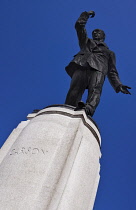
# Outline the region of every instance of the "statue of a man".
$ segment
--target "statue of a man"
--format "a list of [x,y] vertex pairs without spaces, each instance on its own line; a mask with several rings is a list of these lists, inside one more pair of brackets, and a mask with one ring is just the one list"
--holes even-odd
[[[85,26],[89,17],[94,17],[95,15],[94,11],[87,12],[83,12],[80,16],[76,22],[75,27],[79,41],[80,51],[75,55],[73,60],[69,64],[66,68],[67,73],[72,79],[69,91],[68,92],[65,103],[66,104],[74,106],[77,109],[83,107],[88,115],[93,116],[95,110],[99,103],[103,84],[106,76],[106,74],[111,84],[117,93],[121,91],[122,93],[127,94],[131,93],[127,90],[131,88],[130,87],[123,85],[120,80],[116,67],[115,60],[115,55],[108,47],[105,43],[105,35],[104,31],[99,29],[95,29],[92,33],[93,39],[88,38]],[[85,104],[80,101],[85,90],[88,89],[88,96]]]

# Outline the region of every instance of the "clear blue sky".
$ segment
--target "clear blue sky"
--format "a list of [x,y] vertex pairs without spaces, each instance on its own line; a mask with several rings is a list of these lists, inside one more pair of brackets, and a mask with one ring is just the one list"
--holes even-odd
[[0,88],[0,147],[13,129],[17,126],[19,122],[26,119],[27,114],[32,112],[33,109],[39,109],[52,104],[63,104],[70,84],[70,79],[64,69],[74,54],[78,52],[79,48],[75,30],[73,25],[81,12],[85,11],[94,10],[96,14],[95,18],[89,20],[87,26],[88,36],[91,37],[91,31],[96,28],[100,28],[104,30],[106,34],[106,42],[110,49],[116,53],[117,67],[122,83],[132,87],[132,95],[116,94],[106,79],[100,104],[93,118],[97,123],[101,131],[102,141],[101,178],[94,210],[136,210],[136,138],[135,134],[136,130],[136,98],[135,94],[136,90],[136,54],[135,50],[136,26],[136,4],[135,0],[96,0],[92,1],[86,0],[66,0],[54,0],[50,1],[40,0],[0,0],[0,79],[1,77]]

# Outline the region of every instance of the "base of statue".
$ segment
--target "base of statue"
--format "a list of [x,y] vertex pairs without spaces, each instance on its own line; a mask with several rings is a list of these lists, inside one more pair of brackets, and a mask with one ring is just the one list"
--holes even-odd
[[91,118],[88,118],[83,110],[79,111],[75,111],[72,107],[65,105],[54,105],[41,110],[36,113],[28,114],[28,120],[20,123],[13,131],[1,149],[0,154],[0,196],[1,210],[18,210],[67,210],[92,210],[99,181],[99,173],[100,169],[99,158],[101,157],[100,146],[100,135],[96,125]]

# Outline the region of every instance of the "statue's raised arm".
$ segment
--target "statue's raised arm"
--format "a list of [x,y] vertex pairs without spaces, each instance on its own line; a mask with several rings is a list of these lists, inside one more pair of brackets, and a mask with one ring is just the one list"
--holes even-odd
[[87,34],[85,27],[86,24],[90,16],[91,18],[95,16],[95,12],[93,11],[86,12],[85,10],[85,12],[81,13],[80,17],[78,19],[75,24],[75,29],[76,29],[79,42],[79,45],[81,49],[86,45],[88,39]]

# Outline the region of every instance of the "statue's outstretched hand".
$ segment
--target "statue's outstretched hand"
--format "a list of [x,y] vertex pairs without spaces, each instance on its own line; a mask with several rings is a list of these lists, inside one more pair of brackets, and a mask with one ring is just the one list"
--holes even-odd
[[125,94],[130,94],[131,96],[131,94],[128,89],[130,89],[132,88],[124,85],[120,85],[118,90]]
[[95,16],[95,12],[93,11],[89,11],[88,13],[90,16],[90,18],[93,18]]

